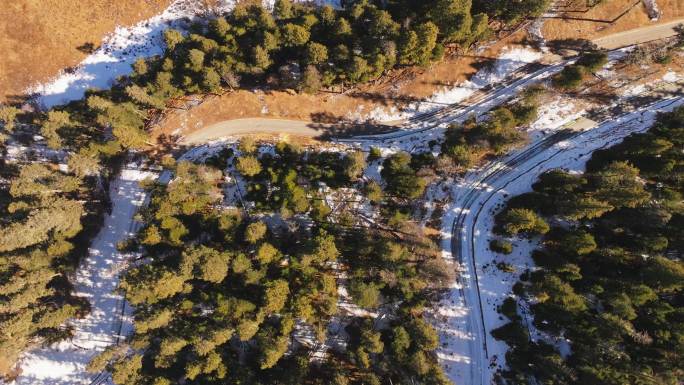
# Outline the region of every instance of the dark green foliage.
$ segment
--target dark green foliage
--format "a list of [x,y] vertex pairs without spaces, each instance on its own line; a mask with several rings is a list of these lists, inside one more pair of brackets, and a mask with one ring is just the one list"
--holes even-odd
[[387,192],[396,196],[412,199],[422,196],[426,185],[425,179],[417,175],[415,170],[411,167],[412,157],[409,153],[399,152],[388,157],[383,163],[383,168],[381,172],[383,178],[387,184]]
[[[167,48],[163,58],[135,62],[133,80],[138,88],[135,99],[146,105],[158,108],[179,89],[184,93],[217,91],[222,84],[235,88],[234,78],[243,78],[250,82],[263,82],[268,75],[282,76],[281,67],[295,63],[304,69],[300,89],[307,92],[315,92],[322,86],[363,82],[377,77],[397,64],[412,65],[424,65],[441,58],[444,52],[444,43],[457,42],[466,46],[486,35],[489,18],[483,13],[472,15],[470,2],[459,0],[436,0],[425,3],[394,1],[385,8],[373,2],[361,2],[342,9],[328,7],[318,8],[284,0],[276,2],[272,16],[259,4],[243,4],[225,16],[211,21],[207,29],[197,28],[188,36],[184,36],[178,31],[170,29],[163,32]],[[516,6],[516,15],[536,14],[539,5],[532,6],[528,0],[523,7]],[[281,79],[280,85],[287,86],[287,79]]]
[[581,66],[585,68],[590,72],[594,72],[600,69],[608,62],[608,58],[606,53],[601,51],[590,51],[592,52],[585,53],[577,60],[576,64]]
[[505,341],[509,347],[514,348],[519,346],[523,346],[527,344],[529,340],[529,335],[526,329],[525,330],[521,323],[515,322],[512,322],[491,331],[491,335],[496,339]]
[[[511,318],[512,322],[491,333],[504,340],[513,348],[506,356],[510,369],[504,376],[513,381],[533,375],[541,382],[552,384],[609,384],[642,383],[676,384],[684,370],[678,357],[683,348],[684,324],[681,289],[684,278],[684,265],[677,256],[681,254],[683,228],[681,195],[683,191],[679,178],[673,175],[673,167],[684,162],[681,151],[674,149],[683,142],[684,109],[680,108],[662,116],[647,133],[631,135],[620,144],[594,154],[584,174],[572,175],[560,170],[553,170],[542,175],[534,186],[534,198],[522,196],[512,199],[507,210],[522,209],[571,220],[571,227],[553,227],[545,237],[543,248],[532,255],[540,269],[531,274],[529,282],[519,282],[515,291],[519,295],[527,293],[536,297],[533,309],[535,326],[554,336],[567,337],[572,354],[563,359],[552,346],[524,341],[523,322]],[[508,315],[509,304],[505,302],[501,309]]]
[[[443,41],[458,41],[468,45],[485,34],[487,18],[482,15],[476,17],[477,23],[473,26],[469,2],[441,1],[442,12],[435,12],[435,8],[412,4],[406,6],[414,9],[415,20],[400,32],[400,23],[404,21],[406,9],[390,7],[389,11],[381,9],[372,2],[363,2],[340,10],[329,7],[319,8],[283,0],[274,5],[273,16],[258,4],[243,4],[227,15],[210,22],[208,30],[198,29],[186,37],[174,30],[164,32],[167,49],[164,57],[149,63],[136,63],[136,77],[142,88],[154,94],[153,73],[161,66],[170,73],[169,84],[188,92],[215,92],[222,83],[231,87],[227,74],[255,82],[263,82],[268,75],[284,76],[280,67],[297,63],[303,69],[299,88],[306,92],[315,92],[323,86],[363,82],[377,77],[397,64],[424,65],[443,56]],[[288,88],[289,80],[282,77],[280,84]]]
[[601,51],[591,51],[581,55],[575,64],[566,66],[562,71],[553,77],[553,84],[558,88],[566,90],[575,90],[583,83],[586,74],[595,72],[603,67],[607,63],[608,59],[607,54]]
[[492,251],[504,254],[508,254],[512,253],[513,249],[513,245],[509,241],[497,239],[494,239],[490,242],[489,246]]
[[523,97],[521,101],[497,108],[490,112],[487,120],[478,122],[472,117],[460,125],[453,124],[448,127],[442,147],[442,154],[451,158],[455,166],[463,168],[469,168],[480,154],[491,151],[499,155],[522,140],[522,136],[517,127],[528,124],[536,118],[537,114],[538,96],[542,91],[534,87],[523,92]]
[[549,0],[525,0],[512,2],[505,0],[496,0],[492,1],[484,0],[474,0],[474,6],[475,8],[490,15],[510,23],[522,22],[525,18],[531,18],[538,17],[546,11],[551,3]]
[[542,235],[549,231],[549,225],[533,211],[528,209],[518,208],[512,208],[503,212],[497,216],[497,220],[500,224],[501,231],[505,234],[510,235],[524,234],[533,235]]
[[372,162],[381,158],[382,156],[381,150],[379,148],[375,147],[371,147],[368,156],[368,162]]
[[[449,384],[434,355],[439,343],[437,331],[421,317],[429,300],[452,280],[437,245],[417,229],[399,243],[390,231],[368,228],[344,228],[328,221],[332,209],[306,184],[324,180],[350,187],[366,166],[363,152],[345,154],[305,151],[285,142],[276,145],[276,157],[262,156],[263,170],[248,182],[250,190],[264,184],[272,191],[301,191],[303,202],[311,205],[310,217],[316,220],[309,229],[292,229],[280,226],[269,229],[265,221],[246,220],[237,211],[227,211],[215,204],[222,198],[217,183],[227,157],[219,153],[212,167],[181,162],[174,164],[175,174],[169,185],[150,185],[152,197],[142,216],[145,223],[134,243],[141,246],[148,262],[129,269],[119,286],[135,309],[135,333],[127,343],[103,353],[89,366],[92,371],[108,369],[119,383],[159,383],[161,377],[166,384],[214,384],[231,383],[296,384],[340,383],[359,385],[389,377],[398,382],[407,375],[424,384]],[[392,320],[385,326],[376,329],[371,318],[351,317],[347,354],[328,355],[320,365],[309,362],[310,347],[294,342],[310,331],[322,342],[327,336],[330,317],[337,315],[339,259],[350,276],[346,287],[354,303],[369,310],[391,303]],[[286,202],[281,207],[275,196],[267,196],[261,210],[295,207]],[[254,144],[244,140],[240,151],[253,154]],[[412,170],[410,158],[400,160],[401,167]]]
[[[265,242],[267,227],[262,221],[244,226],[239,213],[227,212],[211,204],[216,188],[212,171],[206,167],[179,163],[174,180],[166,187],[156,185],[150,205],[144,214],[148,229],[153,226],[162,227],[171,219],[188,230],[180,244],[170,234],[162,231],[154,245],[145,244],[145,255],[155,258],[150,263],[133,268],[123,279],[121,286],[130,302],[136,306],[136,334],[132,340],[136,350],[142,352],[142,360],[119,353],[103,357],[97,365],[105,365],[115,373],[115,381],[128,384],[135,375],[136,383],[180,370],[184,382],[200,384],[244,381],[256,375],[265,380],[285,370],[292,363],[283,356],[290,348],[295,319],[300,319],[316,329],[325,330],[328,319],[335,313],[337,290],[331,268],[338,256],[334,237],[320,229],[304,242],[279,241],[269,236],[270,243]],[[240,365],[237,353],[249,355],[255,364],[241,371],[229,370]],[[246,350],[229,343],[233,339],[250,342],[250,348]],[[244,230],[245,243],[230,234]],[[288,265],[281,265],[280,261],[284,254],[288,254]],[[147,230],[142,230],[139,238],[148,238]],[[297,236],[289,233],[285,239]],[[208,314],[202,309],[212,309]]]
[[511,297],[507,297],[502,304],[498,309],[499,312],[504,315],[511,320],[519,320],[520,318],[517,312],[517,304],[515,299]]
[[[316,152],[304,153],[296,146],[281,141],[277,146],[276,156],[264,155],[259,159],[251,155],[245,156],[253,159],[255,164],[259,164],[261,168],[250,168],[250,182],[248,186],[247,197],[255,202],[258,210],[276,210],[287,216],[293,213],[305,213],[311,208],[316,219],[321,219],[326,216],[326,209],[313,197],[309,197],[309,190],[320,183],[324,183],[334,188],[347,185],[357,180],[366,164],[362,152],[355,152],[342,156],[336,152]],[[239,159],[237,165],[243,174],[246,164]],[[311,200],[317,203],[312,207]]]
[[583,67],[576,65],[567,66],[559,73],[553,78],[553,84],[557,87],[563,89],[570,90],[578,88],[582,83],[584,76],[584,71]]

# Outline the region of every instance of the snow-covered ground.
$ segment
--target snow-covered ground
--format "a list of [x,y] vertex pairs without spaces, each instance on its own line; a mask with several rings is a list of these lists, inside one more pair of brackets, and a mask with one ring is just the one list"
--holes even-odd
[[[38,94],[38,103],[47,108],[82,98],[86,90],[90,88],[105,89],[111,87],[116,78],[131,72],[131,64],[141,57],[149,57],[163,53],[164,45],[161,32],[170,27],[183,29],[187,27],[188,21],[206,11],[201,2],[194,0],[175,0],[170,6],[161,13],[130,27],[117,27],[114,32],[104,38],[99,48],[93,53],[87,56],[77,67],[75,71],[63,72],[50,81],[32,87],[25,92],[29,94]],[[235,0],[220,0],[217,7],[211,10],[217,12],[223,12],[232,8]]]
[[[161,13],[130,27],[117,27],[114,32],[105,37],[96,51],[89,55],[72,71],[64,71],[48,82],[35,85],[26,90],[26,94],[38,94],[37,102],[42,106],[48,108],[82,98],[86,90],[90,88],[105,89],[110,88],[118,77],[131,72],[131,65],[139,58],[144,58],[162,54],[165,46],[162,37],[163,31],[168,28],[186,29],[194,18],[208,13],[216,15],[230,10],[235,6],[236,0],[218,0],[216,6],[209,8],[205,7],[202,1],[194,0],[175,0]],[[328,4],[339,7],[341,0],[315,0],[316,4]],[[265,5],[272,8],[273,0],[264,0]]]
[[[454,284],[448,296],[439,304],[436,315],[442,343],[438,354],[451,379],[457,384],[489,384],[495,371],[503,366],[507,346],[502,342],[494,340],[489,333],[493,329],[503,325],[506,321],[496,310],[524,270],[533,266],[530,254],[535,245],[534,241],[518,240],[513,254],[504,257],[489,250],[495,213],[500,209],[507,198],[530,190],[532,184],[543,171],[555,168],[582,170],[586,162],[595,150],[613,145],[632,133],[646,130],[654,122],[658,111],[666,111],[684,103],[683,97],[662,100],[654,104],[603,123],[594,129],[563,140],[547,148],[537,146],[542,139],[523,149],[514,152],[502,160],[491,163],[480,170],[471,173],[452,188],[453,203],[447,207],[442,224],[442,231],[444,256],[459,264],[461,272],[459,281]],[[505,261],[516,269],[515,273],[504,273],[495,266],[498,261]],[[455,227],[461,231],[457,234],[451,234]]]
[[68,155],[67,151],[50,149],[41,142],[35,142],[30,146],[26,146],[11,137],[5,142],[6,152],[4,159],[7,163],[33,162],[50,162],[60,164],[64,164],[67,159]]
[[93,310],[87,317],[68,322],[74,329],[74,339],[26,352],[20,360],[21,375],[11,384],[20,385],[61,385],[90,384],[94,376],[85,371],[85,367],[92,358],[107,347],[117,342],[120,333],[125,334],[131,328],[130,309],[124,310],[125,305],[121,295],[114,293],[119,281],[119,272],[125,268],[131,254],[119,252],[116,248],[117,243],[134,234],[138,223],[133,220],[134,215],[145,199],[145,193],[139,185],[140,180],[150,177],[155,177],[154,173],[139,170],[135,164],[128,164],[110,186],[110,196],[112,203],[112,213],[106,217],[103,228],[94,240],[89,250],[89,254],[77,270],[74,282],[76,295],[86,297],[90,302]]
[[[139,185],[140,181],[150,178],[157,178],[160,183],[167,183],[171,176],[167,171],[160,175],[153,171],[142,171],[139,164],[129,163],[110,184],[110,198],[112,202],[112,212],[106,217],[103,227],[89,248],[89,254],[76,272],[75,281],[75,295],[86,297],[91,304],[92,310],[88,316],[82,319],[71,320],[69,324],[74,327],[74,338],[69,340],[26,352],[19,361],[21,375],[9,385],[69,385],[99,383],[108,383],[109,379],[106,373],[94,375],[86,372],[85,368],[92,358],[107,347],[118,342],[120,338],[125,338],[132,330],[132,310],[122,296],[114,292],[118,286],[120,273],[127,268],[128,262],[133,256],[129,253],[122,253],[117,250],[117,243],[135,235],[141,223],[134,220],[134,216],[141,206],[145,204],[147,194]],[[203,160],[216,154],[226,146],[221,143],[214,143],[197,147],[181,155],[181,160]]]
[[539,51],[528,48],[506,48],[499,56],[492,66],[481,69],[470,79],[456,86],[444,87],[426,99],[412,103],[398,111],[395,106],[389,109],[378,107],[366,113],[361,109],[347,116],[348,120],[366,121],[370,120],[380,122],[405,120],[422,113],[432,112],[442,108],[465,100],[476,92],[490,85],[495,85],[526,64],[538,61],[542,55]]

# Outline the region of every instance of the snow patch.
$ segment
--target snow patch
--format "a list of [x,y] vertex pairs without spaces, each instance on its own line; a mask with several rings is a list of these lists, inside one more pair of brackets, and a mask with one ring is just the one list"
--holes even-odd
[[[194,19],[203,16],[220,15],[233,9],[236,0],[218,0],[214,7],[206,7],[198,0],[176,0],[161,13],[130,27],[117,26],[115,31],[105,37],[97,50],[88,56],[73,70],[63,71],[54,78],[45,83],[35,85],[24,91],[29,95],[38,95],[37,101],[43,108],[49,108],[82,98],[87,90],[92,88],[101,89],[110,88],[119,77],[130,73],[132,64],[139,58],[144,58],[163,54],[165,47],[162,36],[164,30],[171,28],[186,30]],[[341,0],[318,0],[313,3],[320,5],[327,3],[339,8]],[[272,8],[273,0],[269,0],[264,3]]]
[[424,100],[412,103],[399,110],[395,107],[387,108],[379,107],[364,114],[363,106],[353,113],[349,114],[347,118],[354,121],[368,121],[383,122],[407,119],[421,113],[433,112],[446,106],[458,103],[468,98],[477,91],[500,82],[516,70],[527,64],[537,61],[542,58],[542,53],[529,48],[514,47],[504,50],[493,64],[480,70],[470,79],[454,87],[444,87]]
[[116,343],[118,339],[132,329],[131,309],[126,304],[122,296],[114,292],[119,282],[119,272],[125,268],[132,254],[119,252],[116,248],[117,243],[133,235],[140,224],[132,218],[146,198],[146,192],[138,185],[143,179],[156,177],[156,173],[140,170],[140,165],[128,164],[110,185],[110,196],[112,203],[112,214],[106,217],[104,225],[89,249],[89,255],[83,261],[76,272],[75,285],[75,295],[88,298],[91,304],[91,312],[85,318],[67,321],[74,329],[74,337],[70,340],[62,341],[47,347],[38,348],[24,353],[19,362],[21,374],[11,385],[59,385],[90,384],[95,376],[86,372],[85,368],[92,358],[107,347]]
[[547,135],[565,127],[569,123],[579,118],[584,112],[580,110],[573,103],[562,100],[562,98],[558,97],[551,101],[540,106],[538,112],[537,119],[529,125],[526,130],[530,135],[532,139],[537,139],[538,137]]
[[663,80],[667,82],[676,82],[683,77],[681,76],[680,76],[675,72],[671,70],[670,69],[667,73],[666,72],[662,78],[662,80]]

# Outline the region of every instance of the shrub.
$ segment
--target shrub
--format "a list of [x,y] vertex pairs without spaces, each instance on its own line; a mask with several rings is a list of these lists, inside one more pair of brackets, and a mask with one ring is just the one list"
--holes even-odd
[[382,156],[381,150],[377,147],[371,147],[369,153],[368,158],[368,162],[372,162],[381,158]]
[[584,74],[583,67],[575,65],[570,65],[565,67],[562,71],[553,78],[553,84],[558,88],[569,90],[575,89],[581,85],[583,80]]
[[451,146],[446,149],[446,154],[450,156],[455,165],[461,167],[466,168],[470,167],[473,163],[475,159],[475,154],[472,148],[464,144],[456,144],[458,145]]
[[514,266],[508,263],[504,262],[498,262],[496,265],[498,269],[504,272],[509,273],[514,273],[516,270]]
[[517,304],[515,299],[511,297],[507,297],[503,302],[498,308],[498,312],[504,315],[512,321],[516,321],[520,318],[517,312]]
[[359,281],[353,281],[350,287],[350,293],[355,303],[359,306],[363,308],[375,309],[379,306],[380,294],[379,288],[376,284],[372,283],[366,283]]
[[512,347],[518,346],[522,346],[528,343],[529,335],[527,331],[521,326],[519,322],[510,322],[499,328],[492,330],[491,334],[494,338],[498,340],[502,340]]
[[245,231],[245,241],[253,244],[262,239],[266,235],[267,227],[263,222],[259,221],[258,222],[254,222],[248,225]]
[[525,287],[523,283],[519,281],[515,283],[512,288],[512,292],[516,295],[521,297],[525,295],[526,293]]
[[607,63],[608,59],[607,54],[601,51],[593,51],[584,54],[577,60],[576,64],[585,68],[590,72],[594,72],[600,69]]
[[241,174],[247,177],[251,177],[256,175],[260,173],[262,169],[261,165],[259,161],[256,157],[250,155],[238,157],[236,168]]
[[298,86],[299,90],[306,93],[313,94],[319,91],[322,86],[322,81],[321,76],[319,72],[315,66],[309,64],[306,68],[302,76],[301,81]]
[[545,234],[549,229],[548,224],[534,212],[532,210],[521,208],[514,208],[506,211],[499,216],[502,227],[504,233],[510,235],[515,235],[519,233],[534,234]]
[[489,246],[492,251],[508,255],[508,254],[512,253],[513,249],[513,246],[511,242],[504,240],[497,239],[493,239],[492,241],[491,239]]

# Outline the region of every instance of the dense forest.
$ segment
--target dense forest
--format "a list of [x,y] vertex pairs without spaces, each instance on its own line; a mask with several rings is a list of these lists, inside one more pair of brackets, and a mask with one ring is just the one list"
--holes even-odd
[[[498,232],[505,236],[541,237],[542,245],[532,256],[539,269],[524,273],[514,288],[516,296],[508,298],[499,309],[511,322],[491,333],[512,347],[506,357],[510,369],[503,374],[512,383],[528,384],[531,377],[544,384],[679,384],[684,374],[684,312],[682,291],[684,283],[684,264],[681,259],[684,236],[683,176],[684,107],[662,115],[647,133],[632,135],[614,147],[594,153],[584,173],[569,173],[563,170],[553,170],[541,175],[532,192],[513,197],[497,218]],[[497,239],[492,246],[500,252],[511,252],[511,243]],[[529,303],[534,320],[533,324],[517,304]],[[532,332],[531,327],[542,333]]]
[[[71,332],[63,323],[68,318],[82,316],[88,312],[88,304],[71,296],[70,274],[74,271],[107,210],[107,183],[128,150],[149,148],[148,128],[159,112],[172,107],[184,96],[258,85],[276,88],[293,88],[312,93],[323,87],[350,86],[376,78],[395,66],[424,65],[443,56],[446,43],[464,47],[487,36],[490,17],[513,23],[542,12],[545,1],[527,0],[510,10],[504,1],[490,7],[464,0],[400,1],[352,1],[342,9],[295,4],[285,0],[278,0],[272,13],[257,5],[239,5],[230,13],[212,20],[196,22],[189,31],[167,30],[164,34],[166,49],[162,56],[137,60],[131,74],[120,78],[110,90],[89,90],[84,99],[46,111],[23,111],[13,106],[0,106],[0,143],[5,154],[5,139],[19,140],[42,151],[55,150],[64,160],[66,168],[46,160],[25,164],[0,162],[0,220],[0,374],[8,373],[22,350],[36,341],[46,343],[68,337]],[[419,161],[403,155],[389,173],[387,197],[396,200],[407,191],[422,191],[421,179],[411,178]],[[303,199],[293,196],[286,203],[267,200],[262,204],[296,213],[305,211]],[[163,224],[175,230],[169,241],[181,239],[186,225],[169,219]],[[246,173],[260,174],[253,159],[246,158],[238,165]],[[385,194],[372,184],[366,189],[378,201]],[[395,207],[385,208],[395,219],[407,214]],[[295,186],[287,175],[276,175],[277,183]],[[268,326],[282,331],[288,323],[272,320]],[[184,272],[176,280],[193,280],[194,274]],[[312,179],[328,180],[329,169],[322,174]],[[415,187],[402,188],[405,183],[417,183]],[[235,251],[248,246],[235,244]],[[272,280],[286,279],[277,275]]]
[[[281,141],[270,153],[247,138],[234,148],[227,147],[201,165],[183,161],[171,166],[173,177],[168,184],[150,183],[152,201],[143,211],[144,228],[124,247],[143,250],[143,261],[124,276],[120,289],[135,308],[135,333],[127,343],[112,347],[90,363],[89,371],[111,370],[116,384],[221,384],[226,383],[293,384],[380,384],[385,377],[398,384],[450,384],[436,361],[437,333],[423,317],[424,308],[450,279],[437,245],[408,220],[407,214],[398,221],[396,216],[411,209],[413,199],[399,193],[422,180],[410,166],[411,156],[402,152],[387,159],[386,189],[373,192],[379,223],[369,224],[350,208],[333,212],[318,191],[321,184],[339,189],[373,190],[358,179],[366,165],[365,154],[309,151]],[[247,200],[256,204],[247,211],[225,206],[236,199],[218,186],[225,176],[242,179],[247,187]],[[338,288],[343,282],[357,311],[340,311]],[[374,312],[385,315],[378,319]]]

